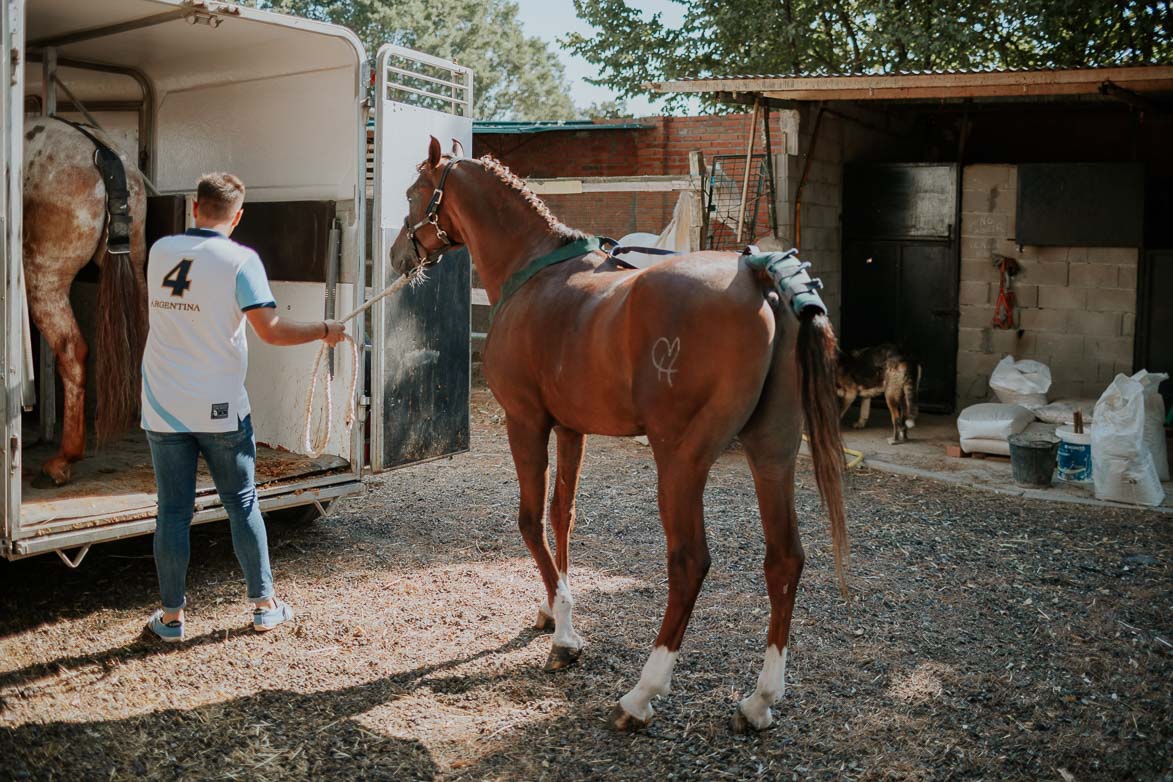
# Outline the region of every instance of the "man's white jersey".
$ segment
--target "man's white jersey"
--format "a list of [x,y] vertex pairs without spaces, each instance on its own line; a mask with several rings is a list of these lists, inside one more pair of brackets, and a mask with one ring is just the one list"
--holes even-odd
[[256,308],[277,306],[258,253],[212,230],[194,228],[183,234],[164,238],[152,245],[146,270],[150,328],[142,365],[142,429],[159,432],[226,432],[238,429],[238,421],[249,414],[250,406],[244,383],[247,370],[247,349],[244,312]]

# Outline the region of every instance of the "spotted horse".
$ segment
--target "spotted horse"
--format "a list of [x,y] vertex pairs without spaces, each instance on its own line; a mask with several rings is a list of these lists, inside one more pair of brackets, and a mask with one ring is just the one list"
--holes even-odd
[[63,485],[71,481],[72,465],[84,456],[86,441],[85,409],[87,345],[69,301],[70,288],[79,271],[93,259],[100,269],[94,361],[97,398],[95,427],[98,444],[108,443],[135,422],[139,400],[139,368],[147,327],[145,284],[144,280],[146,193],[141,173],[130,159],[120,155],[126,191],[108,200],[109,187],[97,164],[113,167],[111,145],[98,131],[54,118],[44,117],[26,123],[23,180],[23,260],[30,317],[53,352],[64,389],[64,410],[60,449],[42,466],[39,484]]

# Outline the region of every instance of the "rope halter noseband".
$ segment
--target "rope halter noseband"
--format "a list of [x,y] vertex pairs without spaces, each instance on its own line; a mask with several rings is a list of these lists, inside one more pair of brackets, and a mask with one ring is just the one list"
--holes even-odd
[[[404,225],[420,265],[424,266],[436,263],[446,250],[456,245],[447,232],[442,229],[438,221],[438,215],[443,199],[446,180],[451,170],[460,159],[450,159],[442,171],[437,185],[421,219],[413,225],[410,222],[410,216],[405,217]],[[434,229],[437,239],[442,243],[439,247],[432,249],[426,248],[416,235],[419,230],[429,225]]]

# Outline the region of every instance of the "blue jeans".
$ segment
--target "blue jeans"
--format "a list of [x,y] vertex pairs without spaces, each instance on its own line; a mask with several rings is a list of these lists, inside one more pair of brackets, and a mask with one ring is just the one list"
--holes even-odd
[[274,596],[273,579],[269,559],[266,531],[260,510],[254,482],[256,449],[250,415],[241,421],[235,433],[166,433],[147,431],[158,488],[158,515],[154,540],[154,555],[163,607],[171,613],[185,607],[185,584],[190,555],[189,533],[195,505],[197,457],[203,454],[223,506],[228,513],[234,550],[243,570],[250,600],[260,601]]

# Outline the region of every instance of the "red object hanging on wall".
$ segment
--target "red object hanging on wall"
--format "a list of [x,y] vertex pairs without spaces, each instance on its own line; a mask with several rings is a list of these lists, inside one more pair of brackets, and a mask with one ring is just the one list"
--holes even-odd
[[991,324],[993,328],[1008,330],[1015,328],[1015,295],[1012,285],[1012,279],[1019,272],[1020,267],[1016,259],[1010,257],[994,254],[994,265],[999,268],[1000,284],[995,306],[995,312]]

